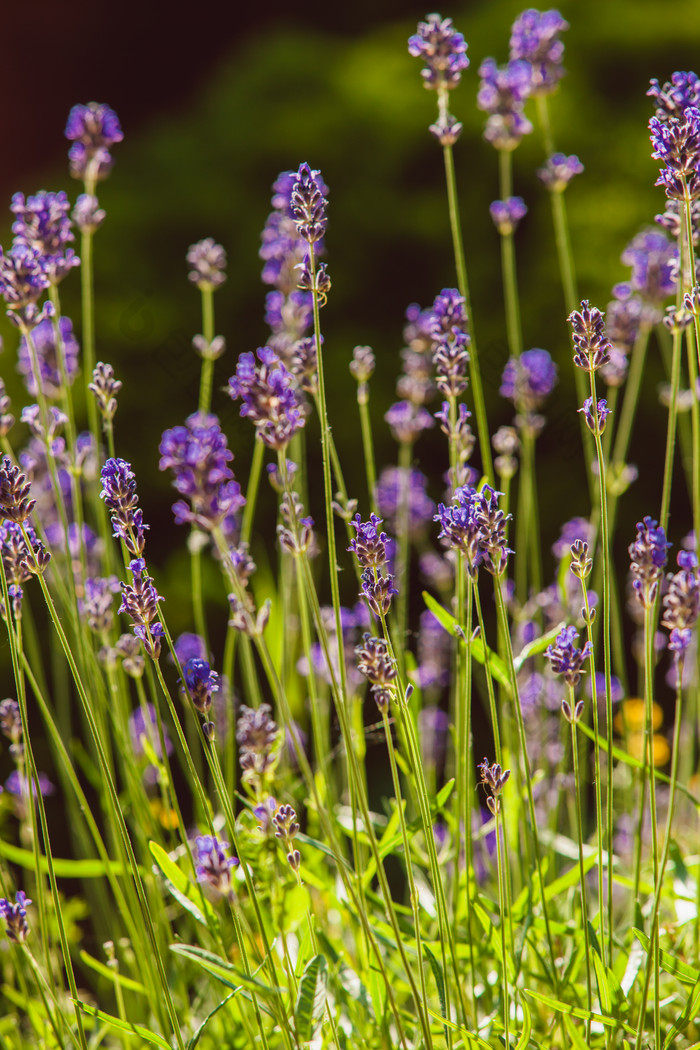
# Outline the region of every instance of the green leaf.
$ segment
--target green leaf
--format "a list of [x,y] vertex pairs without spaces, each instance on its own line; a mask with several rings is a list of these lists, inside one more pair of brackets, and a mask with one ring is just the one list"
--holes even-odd
[[521,1006],[523,1014],[523,1029],[520,1037],[516,1045],[515,1050],[526,1050],[530,1039],[531,1029],[531,1015],[527,1003],[523,1000],[521,1000]]
[[612,1016],[618,1017],[629,1011],[629,1005],[621,986],[614,972],[604,965],[598,951],[591,952],[596,973],[601,1008]]
[[107,1013],[79,1000],[74,1000],[86,1014],[102,1021],[119,1030],[136,1035],[147,1042],[157,1046],[164,1050],[172,1050],[171,1045],[161,1036],[142,1025],[125,1021],[120,1018]]
[[325,957],[320,954],[315,956],[307,963],[300,980],[297,999],[294,1014],[296,1030],[298,1037],[302,1042],[307,1043],[311,1041],[322,1019],[326,1003],[327,987],[327,963]]
[[[677,977],[681,982],[694,985],[700,981],[700,971],[688,964],[684,963],[668,952],[661,950],[660,955],[661,967],[668,973]],[[641,943],[645,951],[649,954],[650,944],[650,940],[646,935],[636,928],[632,926],[632,931]]]
[[[76,859],[76,860],[53,857],[52,862],[56,876],[62,878],[93,878],[104,877],[109,871],[115,875],[123,875],[125,870],[122,863],[114,861],[104,862],[98,858]],[[33,851],[22,849],[0,838],[0,856],[14,864],[26,870],[36,871],[35,859]],[[40,856],[40,870],[45,875],[48,871],[48,863],[45,856]]]
[[455,779],[454,777],[445,783],[438,793],[431,807],[431,813],[433,816],[443,809],[453,792],[455,785]]
[[663,1046],[663,1050],[668,1050],[672,1047],[676,1035],[685,1030],[691,1019],[695,1017],[700,1003],[700,980],[694,986],[691,991],[685,1006],[681,1014],[677,1019],[666,1037]]
[[380,971],[375,967],[370,967],[368,984],[376,1021],[378,1026],[382,1026],[383,1024],[386,1007],[387,991],[386,984]]
[[118,984],[126,990],[133,991],[143,995],[147,995],[148,991],[144,985],[124,975],[88,954],[85,950],[80,950],[80,960],[88,967],[112,982]]
[[526,660],[545,651],[548,646],[554,642],[561,630],[565,625],[563,621],[557,627],[553,628],[545,634],[535,639],[523,647],[519,653],[513,660],[516,673],[519,672]]
[[202,1034],[210,1019],[225,1005],[235,996],[236,992],[232,992],[214,1007],[206,1017],[190,1039],[187,1044],[187,1050],[194,1050]]
[[636,1029],[616,1018],[602,1015],[595,1012],[572,1006],[571,1004],[563,1002],[554,998],[525,988],[523,993],[549,1007],[565,1016],[569,1015],[584,1020],[590,1019],[593,1021],[609,1027],[620,1027],[629,1034],[636,1035]]
[[[442,968],[427,944],[423,943],[423,950],[429,961],[437,987],[438,995],[440,1002],[443,1019],[447,1019],[447,1010],[444,979]],[[447,1039],[447,1032],[445,1029],[445,1035]]]
[[[149,848],[155,862],[166,879],[169,891],[183,908],[191,914],[196,921],[205,926],[217,928],[219,920],[210,904],[184,873],[171,859],[165,850],[156,841],[149,841]],[[193,899],[195,895],[204,906],[206,915]]]
[[[471,639],[470,646],[471,654],[480,664],[485,665],[487,657],[490,673],[510,694],[511,690],[510,677],[505,663],[497,654],[483,643],[483,639],[477,636]],[[464,645],[468,644],[462,630],[455,617],[442,607],[431,595],[424,591],[422,595],[427,607],[436,617],[445,630],[453,637],[458,636]]]
[[589,1050],[588,1045],[576,1025],[574,1025],[570,1018],[564,1017],[563,1019],[565,1028],[570,1039],[571,1040],[572,1050]]
[[[193,961],[234,991],[238,991],[240,986],[266,999],[275,1001],[276,995],[285,994],[285,989],[269,985],[260,980],[253,973],[249,976],[239,970],[234,966],[213,953],[194,945],[180,944],[170,944],[170,950]],[[236,981],[237,985],[232,984],[232,978]],[[263,963],[255,973],[259,973]]]

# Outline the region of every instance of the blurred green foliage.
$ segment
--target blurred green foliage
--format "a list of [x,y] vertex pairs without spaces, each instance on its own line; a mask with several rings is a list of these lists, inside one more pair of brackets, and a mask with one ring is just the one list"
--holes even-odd
[[[116,421],[117,453],[134,463],[147,522],[151,522],[150,555],[153,561],[184,558],[184,532],[171,525],[169,480],[157,471],[159,434],[195,410],[199,363],[189,344],[200,327],[198,292],[186,280],[185,251],[191,242],[213,235],[229,252],[229,280],[216,297],[217,331],[225,335],[229,350],[217,364],[216,386],[223,389],[238,354],[265,343],[264,288],[260,282],[259,235],[269,210],[270,185],[280,170],[296,168],[303,159],[321,170],[331,190],[326,256],[334,287],[323,314],[330,414],[351,490],[364,501],[364,481],[356,453],[358,429],[347,366],[355,343],[373,345],[378,364],[373,396],[380,467],[396,456],[381,416],[393,399],[405,306],[415,300],[427,306],[441,288],[455,283],[447,220],[441,151],[426,129],[435,117],[435,95],[422,89],[418,64],[405,50],[416,17],[372,25],[360,36],[345,39],[317,20],[314,25],[281,23],[251,36],[230,61],[213,70],[206,90],[178,114],[158,118],[137,137],[126,127],[113,174],[100,190],[108,218],[96,242],[97,352],[124,382]],[[565,35],[567,75],[551,106],[557,148],[580,156],[586,169],[566,194],[581,296],[604,308],[612,285],[627,275],[618,258],[629,239],[664,206],[646,131],[652,105],[645,95],[650,76],[667,80],[674,69],[693,68],[700,32],[696,0],[667,5],[654,0],[559,4],[571,27]],[[589,511],[583,480],[567,327],[546,192],[534,175],[544,156],[537,131],[514,153],[515,188],[531,209],[516,239],[525,346],[545,346],[559,363],[561,382],[548,410],[549,424],[540,442],[543,528],[553,538],[564,518]],[[475,108],[479,64],[488,55],[506,61],[511,23],[522,6],[503,1],[445,9],[468,40],[471,66],[453,97],[453,108],[465,127],[455,155],[474,312],[492,430],[512,414],[496,393],[506,352],[498,240],[487,210],[497,193],[497,155],[481,138],[485,116]],[[224,393],[214,399],[236,457],[234,468],[245,485],[253,431]],[[1,319],[6,348],[0,366],[17,410],[25,399],[14,371],[16,333]],[[654,393],[662,368],[652,355],[644,409],[664,421]],[[438,464],[445,457],[439,434],[418,443],[417,459]],[[76,272],[61,288],[66,314],[79,317],[79,278]],[[55,168],[42,174],[44,188],[76,190],[57,156]],[[633,451],[654,468],[661,442],[655,437]],[[316,423],[308,427],[309,454],[320,462]],[[311,491],[312,511],[322,517],[320,497]],[[638,517],[635,495],[623,520]],[[16,447],[22,442],[19,426],[11,436]]]

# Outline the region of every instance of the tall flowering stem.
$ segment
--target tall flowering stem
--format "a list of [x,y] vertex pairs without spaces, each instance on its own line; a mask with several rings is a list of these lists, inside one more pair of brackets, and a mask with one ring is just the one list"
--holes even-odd
[[506,905],[505,883],[507,878],[507,867],[503,856],[502,835],[505,840],[501,814],[502,809],[501,794],[510,776],[510,770],[503,770],[498,761],[491,766],[485,757],[478,766],[481,776],[481,783],[487,791],[487,805],[495,820],[496,831],[500,923],[503,988],[503,1019],[505,1042],[506,1047],[510,1046],[509,1032],[510,1028],[510,998],[508,974],[508,961],[511,957],[506,949],[505,926],[506,911],[510,912]]

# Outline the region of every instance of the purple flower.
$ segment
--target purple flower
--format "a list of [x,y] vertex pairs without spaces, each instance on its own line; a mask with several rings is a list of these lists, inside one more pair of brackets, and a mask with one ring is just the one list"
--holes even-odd
[[578,540],[591,544],[593,537],[593,530],[588,519],[581,517],[575,517],[562,525],[560,536],[552,547],[552,552],[556,558],[560,560],[569,554],[571,545]]
[[113,599],[115,594],[119,592],[120,588],[119,582],[116,576],[110,576],[105,578],[99,577],[95,578],[91,577],[85,580],[85,593],[81,608],[82,614],[86,617],[89,628],[97,633],[103,633],[109,631],[113,624]]
[[413,443],[422,432],[433,427],[434,423],[432,415],[421,405],[417,405],[410,401],[399,401],[391,406],[384,417],[392,431],[392,435],[397,442],[409,444]]
[[251,782],[258,790],[273,769],[276,762],[280,734],[277,723],[273,719],[271,706],[263,702],[257,710],[241,705],[237,726],[236,737],[239,748],[239,759],[244,781]]
[[207,650],[203,639],[198,634],[186,632],[178,636],[174,644],[175,652],[179,661],[182,666],[186,664],[188,660],[195,658],[203,660],[207,659]]
[[29,928],[26,917],[27,913],[26,909],[32,902],[23,891],[19,890],[16,895],[14,904],[4,898],[0,898],[0,913],[6,925],[6,933],[9,939],[16,943],[24,942],[28,936]]
[[700,575],[698,571],[698,560],[694,552],[683,550],[677,554],[678,571],[668,577],[668,589],[663,598],[663,610],[662,625],[670,631],[668,647],[680,658],[689,647],[693,629],[697,623],[700,612]]
[[[27,799],[29,794],[28,783],[27,776],[21,777],[19,772],[16,768],[10,774],[5,782],[5,789],[11,794],[21,799]],[[42,797],[49,797],[55,793],[55,787],[46,774],[42,772],[38,772],[38,790]],[[32,797],[37,798],[37,783],[32,777]]]
[[85,193],[78,196],[72,215],[72,220],[82,233],[93,234],[100,228],[106,216],[106,212],[100,208],[98,198],[92,194]]
[[108,148],[114,144],[122,141],[123,135],[117,115],[108,105],[93,102],[73,106],[69,114],[65,130],[65,137],[75,144],[69,149],[70,172],[74,178],[82,179],[87,183],[93,183],[107,177],[111,169],[113,161]]
[[654,99],[656,105],[655,116],[660,120],[678,119],[683,117],[685,110],[690,107],[700,108],[700,81],[696,73],[690,72],[677,71],[672,74],[671,80],[660,87],[658,79],[651,79],[650,87],[646,94]]
[[505,367],[499,392],[504,397],[512,400],[516,408],[529,412],[536,411],[553,389],[557,381],[557,367],[553,362],[549,353],[545,350],[534,348],[523,353],[519,358],[511,357]]
[[583,413],[586,424],[588,428],[592,433],[601,435],[605,430],[607,418],[611,411],[608,407],[606,399],[598,399],[594,408],[593,398],[589,397],[584,402],[584,406],[577,411]]
[[[621,261],[632,268],[629,284],[631,290],[639,293],[643,300],[657,307],[675,293],[677,285],[678,263],[678,252],[677,245],[669,240],[665,233],[659,230],[649,228],[638,233],[626,247],[621,257]],[[626,291],[628,286],[622,285],[613,290],[615,294]]]
[[183,667],[185,682],[194,706],[201,714],[206,715],[211,707],[212,699],[212,693],[217,692],[219,688],[219,675],[211,670],[210,665],[206,660],[194,657],[189,659]]
[[691,199],[697,199],[700,195],[700,175],[698,168],[700,161],[700,110],[691,105],[684,110],[682,116],[672,116],[667,119],[662,120],[655,116],[649,122],[650,135],[653,148],[652,157],[659,159],[665,164],[655,185],[664,186],[667,197],[683,201],[687,195]]
[[509,197],[505,200],[496,200],[491,203],[489,210],[496,229],[503,236],[508,236],[515,232],[520,222],[527,213],[527,207],[521,197]]
[[[53,321],[48,319],[42,321],[32,330],[31,339],[35,349],[41,387],[42,391],[47,398],[58,398],[63,390],[63,383],[59,361],[62,354],[65,374],[68,385],[72,385],[79,370],[78,363],[80,348],[74,334],[71,320],[65,316],[58,319],[59,338],[57,342],[55,327]],[[33,397],[38,397],[38,392],[32,364],[32,357],[27,336],[23,334],[18,350],[17,370],[23,375],[26,388]]]
[[214,529],[228,516],[236,514],[245,504],[245,499],[241,494],[240,486],[228,464],[234,458],[216,416],[197,412],[189,416],[184,425],[163,432],[159,449],[160,455],[159,470],[171,469],[174,474],[173,486],[189,502],[179,501],[173,506],[176,524],[192,523],[207,531]]
[[201,836],[197,836],[195,840],[195,868],[198,881],[209,888],[215,898],[230,897],[232,892],[231,877],[231,869],[239,863],[237,857],[227,857],[225,852],[229,847],[229,843],[208,834]]
[[14,194],[10,208],[16,217],[12,227],[15,244],[22,244],[39,252],[44,260],[47,274],[52,284],[58,284],[73,267],[79,265],[80,261],[68,244],[75,240],[71,228],[72,224],[68,214],[71,205],[64,191],[56,193],[42,190],[26,199],[23,193]]
[[576,155],[568,156],[558,151],[547,159],[544,165],[537,171],[537,175],[545,186],[552,192],[563,192],[574,177],[584,171],[584,166]]
[[402,500],[406,501],[408,512],[407,516],[408,536],[414,538],[419,537],[425,530],[426,525],[433,520],[435,505],[427,493],[427,479],[422,472],[414,468],[409,469],[389,467],[383,470],[378,480],[375,494],[378,508],[383,517],[390,525],[391,530],[396,532],[400,522],[400,507]]
[[[42,542],[38,540],[32,526],[26,521],[22,526],[14,521],[0,519],[0,553],[8,583],[8,588],[16,616],[20,613],[23,594],[22,585],[35,574],[42,573],[47,567],[51,557]],[[0,610],[3,616],[7,614],[0,601]],[[29,542],[29,548],[25,540],[25,534]]]
[[37,305],[37,301],[50,286],[50,273],[47,258],[37,249],[16,241],[8,253],[0,247],[0,294],[4,297],[8,307],[7,316],[16,327],[33,328],[45,318],[53,316],[54,311],[51,302],[45,303],[41,309]]
[[618,287],[612,291],[615,297],[608,305],[606,312],[606,324],[608,336],[618,350],[627,354],[632,350],[638,335],[643,312],[643,303],[639,297],[629,294],[630,289]]
[[101,470],[102,488],[100,495],[109,511],[114,530],[113,536],[123,539],[129,552],[139,557],[143,552],[145,541],[144,530],[150,527],[143,523],[143,514],[138,505],[138,496],[136,490],[136,479],[129,463],[119,458],[109,458]]
[[0,702],[0,729],[5,737],[11,741],[10,753],[19,758],[23,752],[22,737],[23,733],[20,710],[18,702],[10,697]]
[[390,574],[384,575],[380,570],[367,568],[362,572],[360,597],[364,597],[373,613],[380,619],[389,613],[392,597],[398,593],[393,584],[394,577]]
[[187,278],[202,291],[213,291],[220,287],[226,280],[226,272],[227,259],[225,249],[212,238],[206,238],[190,246],[187,252],[186,259],[188,264],[191,268]]
[[22,473],[17,465],[13,464],[9,456],[4,456],[0,468],[0,519],[20,524],[24,523],[30,515],[35,505],[36,501],[30,498],[31,490],[31,485],[27,480],[26,474]]
[[92,373],[92,382],[88,384],[88,389],[96,399],[98,408],[105,422],[113,419],[117,409],[117,403],[116,396],[121,389],[122,385],[121,381],[115,379],[113,367],[109,364],[98,361]]
[[470,65],[466,55],[467,45],[463,35],[455,30],[450,18],[443,18],[438,14],[429,14],[424,22],[418,22],[417,32],[408,39],[408,50],[410,55],[424,60],[425,65],[421,73],[426,88],[438,90],[443,89],[451,90],[458,85],[463,71]]
[[493,58],[487,58],[482,64],[479,70],[481,82],[477,98],[477,107],[489,114],[484,136],[497,150],[512,150],[516,148],[524,135],[531,133],[534,128],[523,112],[523,105],[530,92],[531,78],[531,67],[526,61],[510,61],[506,66],[499,67]]
[[503,770],[499,763],[494,763],[490,766],[486,757],[476,766],[480,773],[482,786],[491,792],[486,801],[492,815],[496,815],[500,810],[500,795],[510,776],[510,770]]
[[388,649],[388,645],[385,639],[373,636],[365,632],[361,643],[355,649],[358,671],[370,682],[372,694],[380,710],[386,710],[390,703],[394,681],[397,675],[397,669]]
[[272,823],[275,829],[275,837],[280,839],[287,852],[287,860],[293,872],[298,872],[301,861],[301,855],[294,845],[294,839],[300,830],[300,825],[297,821],[296,811],[289,805],[281,805],[272,818]]
[[269,447],[279,449],[285,448],[294,434],[305,425],[305,406],[292,374],[269,347],[258,348],[257,354],[260,364],[256,364],[254,354],[245,352],[239,357],[235,375],[229,379],[229,394],[232,399],[240,398],[242,402],[240,414],[251,419],[264,443]]
[[511,517],[498,508],[498,498],[501,494],[485,484],[480,491],[468,486],[456,489],[454,502],[451,506],[439,505],[435,519],[442,526],[439,536],[449,547],[464,551],[470,573],[473,577],[482,564],[492,575],[501,575],[506,568],[508,557],[513,551],[506,546],[506,523]]
[[630,570],[633,578],[632,583],[637,599],[646,610],[653,606],[658,588],[667,560],[667,552],[672,544],[666,540],[665,530],[650,516],[646,516],[643,521],[637,523],[637,535],[635,540],[628,548],[630,559]]
[[326,210],[328,202],[324,194],[327,190],[318,170],[312,170],[307,163],[302,163],[297,172],[290,199],[291,209],[299,236],[309,244],[314,244],[323,237],[327,223]]
[[426,312],[425,324],[432,341],[433,361],[437,375],[436,384],[439,390],[444,396],[457,397],[466,389],[469,355],[467,350],[470,340],[467,330],[468,321],[465,308],[465,299],[457,290],[448,288],[441,291],[434,301],[432,308]]
[[569,25],[557,10],[550,10],[543,12],[533,9],[528,9],[519,16],[513,25],[510,41],[510,60],[525,60],[531,65],[531,95],[548,94],[555,90],[565,71],[561,64],[565,45],[558,39],[558,34],[568,29]]
[[[128,721],[129,733],[134,754],[138,760],[145,755],[144,738],[158,759],[163,759],[163,752],[158,725],[158,720],[155,707],[150,703],[135,709],[130,715]],[[173,746],[166,728],[163,725],[163,740],[166,755],[171,755],[173,751]]]
[[582,649],[576,647],[575,643],[578,637],[578,632],[574,626],[564,627],[558,635],[555,643],[549,645],[545,653],[554,674],[562,675],[569,686],[573,687],[577,685],[583,672],[583,664],[593,651],[592,643],[587,642]]
[[362,522],[359,512],[351,523],[356,531],[356,536],[346,550],[354,552],[361,567],[373,569],[385,565],[387,561],[387,534],[383,532],[379,533],[377,528],[383,521],[372,512],[368,522]]
[[[291,197],[297,177],[297,172],[281,172],[273,186],[272,206],[274,210],[268,217],[262,235],[262,245],[259,253],[265,264],[262,273],[264,283],[275,286],[285,298],[301,294],[295,291],[299,282],[298,267],[303,263],[308,250],[307,242],[300,236],[292,208]],[[324,197],[328,192],[328,188],[318,174],[316,179],[318,188]],[[315,242],[315,255],[319,256],[323,249],[322,239]],[[278,307],[278,322],[283,319],[283,308]],[[276,345],[272,348],[279,352]],[[273,327],[273,320],[268,321]],[[311,297],[303,296],[304,300]]]
[[156,660],[160,653],[160,640],[163,636],[163,626],[157,621],[158,611],[158,603],[164,600],[157,592],[152,579],[147,573],[145,561],[141,558],[131,560],[129,567],[133,580],[132,585],[121,583],[122,601],[118,611],[128,614],[131,618],[135,634],[143,641],[147,654]]
[[588,372],[596,371],[609,360],[609,352],[611,348],[611,344],[606,334],[604,317],[600,310],[590,306],[589,300],[583,300],[581,304],[581,312],[573,311],[567,319],[572,329],[572,337],[574,345],[574,363],[582,369]]

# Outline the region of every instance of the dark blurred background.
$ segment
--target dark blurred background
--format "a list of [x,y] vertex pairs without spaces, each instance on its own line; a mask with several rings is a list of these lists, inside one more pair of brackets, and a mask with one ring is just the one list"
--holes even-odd
[[[378,364],[373,396],[379,465],[396,459],[382,415],[394,398],[404,311],[413,300],[427,306],[442,287],[455,284],[447,219],[441,151],[426,129],[435,117],[435,95],[421,88],[420,63],[407,54],[406,41],[427,8],[406,1],[241,5],[211,3],[200,9],[151,3],[93,4],[78,0],[62,5],[44,1],[33,6],[31,26],[23,7],[4,5],[0,58],[6,100],[0,111],[2,197],[8,203],[15,190],[65,189],[73,199],[80,189],[67,173],[64,125],[71,104],[93,100],[109,103],[121,117],[125,140],[114,148],[115,168],[98,190],[108,217],[96,242],[97,356],[112,363],[124,384],[115,426],[118,454],[134,463],[150,533],[149,562],[174,569],[184,557],[184,531],[172,525],[170,480],[157,472],[159,436],[195,409],[199,362],[191,350],[191,337],[201,329],[199,295],[186,279],[185,253],[190,243],[211,235],[228,249],[229,280],[215,298],[217,331],[227,337],[228,351],[217,364],[216,385],[223,388],[240,352],[256,349],[266,338],[258,247],[275,176],[306,161],[321,170],[331,192],[326,256],[334,287],[323,315],[331,417],[351,488],[366,509],[353,388],[346,369],[355,344],[373,345]],[[604,308],[612,285],[629,274],[618,258],[631,237],[664,206],[648,141],[648,78],[668,79],[674,70],[698,68],[700,22],[696,0],[612,0],[583,4],[565,0],[558,6],[572,26],[565,35],[567,75],[550,103],[557,148],[580,156],[586,169],[566,193],[581,296]],[[515,188],[531,209],[516,238],[526,347],[546,347],[559,363],[561,382],[547,409],[549,426],[539,441],[544,540],[550,544],[565,519],[590,512],[583,478],[570,351],[547,196],[534,173],[544,156],[537,131],[514,153]],[[474,312],[492,430],[513,415],[496,391],[506,356],[498,239],[487,210],[497,192],[497,156],[481,138],[485,116],[475,108],[479,64],[487,55],[506,62],[511,23],[523,7],[517,0],[476,0],[441,9],[467,37],[471,65],[451,103],[464,128],[455,156]],[[635,519],[658,511],[665,422],[655,391],[664,374],[655,353],[650,356],[642,417],[631,456],[643,470],[644,486],[629,493],[620,512],[620,531],[631,540]],[[214,401],[236,456],[234,468],[245,483],[253,431],[224,393]],[[15,372],[16,333],[1,319],[5,347],[0,372],[13,396],[15,415],[27,400]],[[64,311],[79,323],[79,277],[77,271],[60,286]],[[432,465],[444,456],[440,435],[430,435],[417,445],[417,459]],[[9,247],[10,212],[0,219],[0,242]],[[441,498],[438,471],[433,469],[433,497]],[[670,529],[676,543],[689,525]],[[16,448],[23,442],[20,427],[11,434]]]

